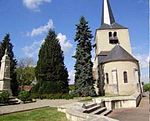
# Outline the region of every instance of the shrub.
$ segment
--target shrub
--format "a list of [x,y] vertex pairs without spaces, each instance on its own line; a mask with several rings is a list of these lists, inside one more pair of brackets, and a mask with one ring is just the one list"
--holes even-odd
[[44,82],[38,82],[32,89],[32,93],[46,94],[53,93],[59,93],[59,89],[57,85],[58,84],[56,84],[52,82],[46,81],[42,81]]
[[62,93],[54,94],[42,94],[32,93],[31,96],[33,99],[39,99],[37,98],[42,99],[73,99],[74,97],[74,95],[66,94],[60,94]]
[[0,93],[0,103],[8,103],[10,94],[9,93],[8,91],[3,91],[1,92]]
[[18,96],[21,101],[23,101],[24,104],[26,101],[31,101],[31,96],[30,92],[26,91],[22,91],[18,94],[20,95]]
[[143,88],[145,92],[148,91],[150,91],[150,83],[146,84],[145,84]]
[[69,89],[70,91],[74,91],[75,89],[75,85],[69,85]]

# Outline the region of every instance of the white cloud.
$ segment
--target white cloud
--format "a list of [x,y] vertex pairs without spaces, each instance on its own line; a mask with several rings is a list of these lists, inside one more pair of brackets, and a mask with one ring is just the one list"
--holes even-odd
[[45,40],[40,40],[42,41],[34,41],[31,45],[27,46],[26,46],[23,48],[22,49],[24,53],[27,57],[32,57],[37,56],[38,53],[41,45],[44,41]]
[[[26,46],[23,48],[22,49],[24,53],[27,57],[33,57],[37,56],[38,53],[42,43],[45,41],[43,40],[39,41],[34,41],[31,45],[27,46]],[[64,52],[65,53],[69,51],[69,49],[73,48],[72,47],[72,44],[68,41],[66,35],[64,35],[60,33],[57,35],[58,40],[59,39],[61,47]]]
[[70,72],[69,70],[69,77],[70,81],[69,84],[74,84],[75,74],[75,70],[71,70]]
[[52,1],[50,0],[23,0],[23,4],[29,9],[36,11],[40,11],[39,6],[45,3],[49,3]]
[[64,35],[61,33],[60,32],[57,36],[57,40],[58,38],[62,49],[64,52],[65,53],[69,51],[72,47],[72,45],[67,39],[66,35]]
[[46,25],[41,26],[37,28],[35,28],[30,32],[27,33],[27,36],[33,36],[31,37],[36,36],[37,36],[42,34],[48,32],[49,29],[53,29],[54,27],[53,22],[50,18],[48,22]]
[[136,58],[138,59],[140,63],[140,67],[143,68],[148,68],[150,59],[149,55],[140,54],[136,54]]

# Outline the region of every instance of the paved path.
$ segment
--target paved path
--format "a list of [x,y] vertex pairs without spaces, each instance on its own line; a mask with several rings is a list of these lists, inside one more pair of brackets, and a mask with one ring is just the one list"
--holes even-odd
[[117,119],[121,121],[149,121],[149,115],[150,117],[149,108],[150,104],[149,106],[149,101],[148,97],[143,97],[140,104],[138,108],[122,109],[118,109],[114,110],[111,114],[107,115],[112,118]]
[[34,109],[48,106],[52,107],[56,107],[61,106],[67,104],[74,103],[72,102],[77,102],[77,100],[37,100],[36,102],[32,103],[23,104],[15,105],[4,106],[0,106],[0,115],[5,114],[7,114],[15,112],[24,111]]

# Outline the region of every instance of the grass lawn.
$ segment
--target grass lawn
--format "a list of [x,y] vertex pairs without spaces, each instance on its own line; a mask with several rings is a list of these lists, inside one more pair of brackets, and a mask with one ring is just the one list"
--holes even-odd
[[6,115],[0,116],[0,121],[67,121],[65,114],[57,111],[57,108],[56,108],[46,107],[48,108],[43,108],[37,109],[30,111],[28,111],[16,113]]

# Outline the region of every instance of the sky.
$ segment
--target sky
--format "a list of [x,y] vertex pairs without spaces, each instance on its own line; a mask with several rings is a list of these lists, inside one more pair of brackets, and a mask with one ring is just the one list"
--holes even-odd
[[[54,29],[56,32],[65,56],[65,64],[67,68],[69,73],[70,83],[74,83],[74,68],[75,60],[71,57],[74,55],[77,43],[74,42],[76,27],[75,25],[79,23],[80,16],[85,16],[86,20],[89,22],[89,26],[91,29],[93,35],[95,35],[95,30],[100,27],[102,11],[102,0],[0,0],[0,41],[2,41],[7,32],[10,34],[11,42],[14,46],[14,52],[15,56],[18,60],[22,58],[29,57],[33,58],[36,64],[38,57],[38,52],[40,47],[46,36],[49,29]],[[141,73],[141,80],[148,83],[148,73],[149,51],[149,29],[148,31],[149,25],[149,7],[148,0],[110,0],[111,7],[117,23],[129,28],[130,38],[132,49],[133,55],[140,61]],[[94,39],[93,37],[92,43],[94,43]],[[92,52],[93,57],[95,52]]]

